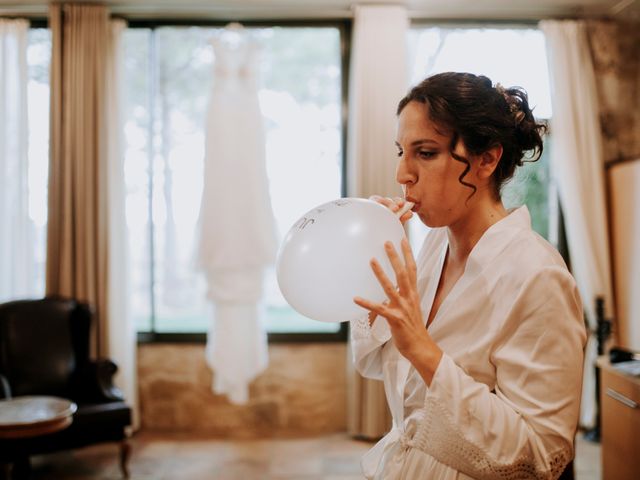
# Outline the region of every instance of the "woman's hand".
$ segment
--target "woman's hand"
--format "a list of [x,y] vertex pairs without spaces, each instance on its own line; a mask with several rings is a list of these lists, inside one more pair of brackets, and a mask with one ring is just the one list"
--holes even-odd
[[[375,201],[390,209],[394,213],[398,212],[406,203],[404,199],[400,197],[384,197],[377,195],[373,195],[369,197],[369,200]],[[413,216],[413,212],[411,210],[407,210],[399,219],[403,225]],[[373,325],[378,315],[376,312],[370,311],[368,315],[368,321],[370,326],[374,326]]]
[[[388,198],[390,197],[382,197],[378,195],[374,195],[368,198],[385,206],[395,213],[399,211],[406,203],[406,200],[400,197]],[[411,210],[407,210],[399,219],[403,225],[413,216],[413,212]]]
[[429,385],[442,356],[442,351],[432,339],[426,329],[421,309],[419,295],[417,291],[417,267],[406,236],[401,243],[404,263],[400,258],[391,242],[385,242],[385,249],[395,273],[398,287],[396,288],[375,258],[370,263],[373,271],[388,297],[388,301],[379,303],[358,297],[353,298],[355,303],[376,315],[380,315],[387,319],[396,347],[402,355],[410,361]]

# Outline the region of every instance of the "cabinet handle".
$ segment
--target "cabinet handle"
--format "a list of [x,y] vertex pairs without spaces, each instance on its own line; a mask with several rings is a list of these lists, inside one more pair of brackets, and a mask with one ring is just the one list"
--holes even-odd
[[634,401],[614,390],[610,388],[607,388],[606,395],[620,402],[626,406],[630,408],[634,409],[638,407],[638,403]]

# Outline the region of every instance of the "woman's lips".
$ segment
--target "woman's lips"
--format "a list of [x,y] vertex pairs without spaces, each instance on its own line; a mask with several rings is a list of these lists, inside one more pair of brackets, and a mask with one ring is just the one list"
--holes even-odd
[[404,201],[411,202],[414,204],[412,208],[411,207],[411,211],[416,212],[417,212],[418,209],[420,204],[419,203],[418,201],[410,196],[406,196]]

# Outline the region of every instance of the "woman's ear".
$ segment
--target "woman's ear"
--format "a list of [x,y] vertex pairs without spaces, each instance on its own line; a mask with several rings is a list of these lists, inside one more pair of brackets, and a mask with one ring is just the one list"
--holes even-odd
[[497,167],[503,153],[503,149],[502,145],[497,145],[492,147],[480,155],[478,163],[478,169],[477,173],[479,178],[484,179],[489,179]]

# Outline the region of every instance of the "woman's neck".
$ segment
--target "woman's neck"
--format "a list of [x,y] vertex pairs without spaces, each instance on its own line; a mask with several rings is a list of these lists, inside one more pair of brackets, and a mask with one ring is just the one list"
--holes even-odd
[[476,201],[470,204],[464,216],[452,224],[448,226],[449,256],[450,260],[460,264],[464,264],[472,250],[487,229],[509,214],[504,207],[501,200],[496,200],[492,198],[479,199],[479,197]]

